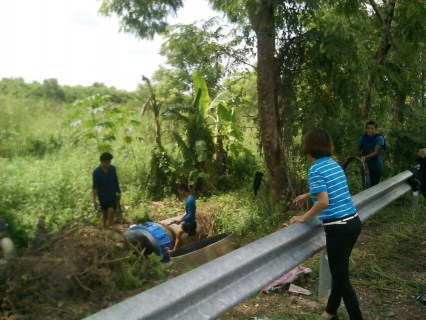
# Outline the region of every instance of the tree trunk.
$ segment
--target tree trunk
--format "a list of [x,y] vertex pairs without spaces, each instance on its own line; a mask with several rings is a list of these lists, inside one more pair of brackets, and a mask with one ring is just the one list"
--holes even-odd
[[269,184],[274,206],[279,203],[286,186],[286,173],[285,169],[286,163],[278,126],[278,122],[275,101],[275,77],[274,73],[275,40],[274,9],[272,0],[261,0],[256,2],[256,10],[253,19],[253,23],[257,37],[257,52],[258,56],[257,81],[259,120],[261,140],[264,153],[265,161],[268,172]]
[[217,123],[215,128],[215,132],[216,136],[214,144],[215,146],[215,153],[213,156],[214,165],[216,170],[216,173],[220,175],[224,173],[225,172],[227,168],[226,163],[227,157],[227,153],[224,149],[223,139],[220,137],[221,133],[221,129],[219,124],[218,123],[221,120],[218,118],[216,119]]
[[370,73],[368,76],[367,83],[367,91],[364,96],[363,106],[362,108],[361,115],[361,119],[363,120],[367,120],[371,111],[371,93],[373,85],[372,77]]
[[422,83],[421,98],[421,105],[424,110],[426,107],[426,98],[425,100],[426,90],[425,82],[426,76],[423,72],[421,77]]
[[[155,141],[156,145],[158,148],[162,148],[161,137],[161,131],[159,106],[158,105],[155,105],[154,119],[155,123],[154,122],[155,134]],[[156,104],[155,99],[154,102]]]
[[[150,100],[147,101],[147,103],[150,103],[152,107],[154,116],[154,120],[155,140],[156,146],[160,149],[162,148],[161,137],[161,130],[160,115],[160,111],[161,105],[157,103],[155,94],[151,86],[149,79],[143,76],[142,77],[142,78],[147,84],[151,94]],[[145,105],[141,114],[142,114],[142,116],[145,111]]]
[[410,100],[410,106],[412,110],[417,110],[418,108],[418,101],[416,97],[411,97]]
[[[387,4],[386,16],[383,16],[374,0],[369,0],[370,3],[377,17],[382,24],[382,28],[380,42],[378,47],[374,55],[374,59],[380,64],[382,63],[390,48],[392,43],[391,38],[392,37],[391,30],[391,25],[394,13],[395,5],[397,0],[389,0]],[[365,95],[362,109],[361,114],[361,120],[367,120],[371,111],[371,106],[372,102],[371,95],[371,91],[373,87],[374,81],[374,75],[370,73],[367,80],[367,91]]]
[[223,139],[217,137],[215,140],[215,153],[213,157],[215,167],[216,171],[218,174],[222,174],[226,171],[227,167],[226,163],[227,157],[227,152],[225,151],[223,143]]
[[402,92],[397,92],[394,97],[394,118],[397,124],[403,124],[404,120],[404,112],[405,106],[406,94]]

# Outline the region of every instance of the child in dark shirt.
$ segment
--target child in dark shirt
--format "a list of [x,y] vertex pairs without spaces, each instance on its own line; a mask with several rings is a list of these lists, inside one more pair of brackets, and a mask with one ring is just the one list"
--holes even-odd
[[377,124],[373,121],[366,122],[365,133],[359,141],[357,149],[354,152],[352,156],[355,156],[361,154],[361,157],[367,164],[370,176],[370,186],[377,185],[380,181],[383,167],[382,156],[382,151],[386,149],[386,142],[384,136],[380,133],[376,133],[377,128]]
[[[197,224],[196,219],[196,203],[194,197],[189,190],[188,186],[185,184],[178,184],[178,191],[181,196],[185,198],[185,208],[186,214],[179,219],[174,222],[178,224],[183,223],[180,230],[176,234],[176,239],[173,251],[178,248],[181,237],[184,233],[188,233],[188,237],[194,236],[196,233]],[[170,248],[166,248],[167,253],[172,251]]]
[[100,166],[93,171],[93,183],[92,187],[93,203],[96,210],[98,207],[97,199],[99,199],[99,203],[103,214],[103,227],[108,228],[113,224],[115,211],[117,207],[117,202],[121,196],[121,192],[115,167],[111,163],[113,156],[111,153],[105,152],[100,156]]

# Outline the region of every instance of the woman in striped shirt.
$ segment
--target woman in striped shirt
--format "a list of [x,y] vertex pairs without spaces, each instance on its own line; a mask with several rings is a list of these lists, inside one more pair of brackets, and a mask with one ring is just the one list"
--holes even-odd
[[301,206],[311,198],[315,204],[303,216],[293,216],[290,221],[290,225],[296,222],[304,222],[318,215],[324,226],[326,237],[326,245],[329,264],[332,277],[332,288],[325,311],[322,315],[330,319],[338,319],[337,313],[342,297],[351,320],[363,319],[356,294],[349,280],[349,257],[361,231],[361,223],[349,193],[346,177],[340,165],[330,158],[333,150],[333,145],[331,137],[327,131],[320,129],[314,129],[305,134],[303,142],[304,153],[313,163],[308,172],[309,193],[301,195],[294,200],[294,204]]

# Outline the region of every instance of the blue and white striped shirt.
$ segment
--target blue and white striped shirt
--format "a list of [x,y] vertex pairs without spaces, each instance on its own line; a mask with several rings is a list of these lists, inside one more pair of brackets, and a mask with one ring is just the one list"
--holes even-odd
[[327,192],[329,200],[329,204],[318,216],[319,220],[335,219],[356,213],[356,209],[350,195],[345,174],[340,165],[329,157],[323,157],[316,160],[314,164],[310,168],[308,174],[308,179],[310,194],[312,199],[316,204],[317,200],[315,195],[321,192]]

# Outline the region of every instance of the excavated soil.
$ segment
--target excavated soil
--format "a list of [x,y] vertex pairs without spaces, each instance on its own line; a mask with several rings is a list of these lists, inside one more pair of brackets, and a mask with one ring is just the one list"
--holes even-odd
[[[152,275],[152,267],[157,267],[128,244],[122,234],[132,222],[127,220],[107,230],[79,221],[70,224],[55,233],[48,233],[41,222],[38,226],[38,233],[22,256],[6,264],[0,265],[0,319],[26,320],[51,319],[81,319],[160,283],[177,274],[172,272],[161,279]],[[426,277],[425,268],[426,262],[424,245],[426,241],[423,230],[418,229],[417,238],[411,240],[413,247],[405,241],[398,246],[390,246],[386,252],[377,240],[381,235],[390,233],[384,225],[380,227],[365,227],[356,247],[357,254],[354,258],[358,270],[364,270],[374,259],[383,271],[394,276],[383,283],[368,281],[369,276],[372,280],[384,277],[375,270],[368,270],[354,277],[354,287],[357,292],[365,319],[414,319],[426,319],[426,307],[415,300],[415,296],[422,293],[423,288],[412,287],[417,283],[425,283]],[[268,294],[259,293],[219,318],[224,320],[233,319],[251,319],[255,317],[285,319],[281,316],[287,313],[286,319],[317,319],[308,313],[320,313],[325,305],[316,301],[316,292],[318,285],[318,279],[306,280],[302,283],[295,283],[312,291],[313,295],[309,297],[291,294],[285,291]],[[318,265],[318,256],[306,261],[305,266],[313,268]],[[342,305],[340,313],[341,319],[349,319]],[[204,223],[210,227],[212,222],[210,217],[203,217]],[[135,280],[139,281],[136,287],[130,284]]]
[[119,229],[105,230],[79,222],[68,225],[57,232],[53,234],[48,233],[41,222],[38,226],[38,233],[22,256],[0,267],[0,296],[2,300],[1,307],[4,319],[77,319],[84,315],[88,310],[106,307],[122,298],[122,294],[117,286],[121,279],[124,266],[123,261],[129,258],[129,250],[124,246],[118,244],[126,242]]
[[[46,230],[43,221],[39,222],[36,236],[22,255],[13,261],[0,265],[0,319],[28,320],[47,319],[80,319],[132,296],[167,279],[167,274],[159,264],[146,257],[125,239],[123,234],[133,222],[124,217],[117,217],[117,221],[112,228],[106,230],[98,226],[91,225],[83,220],[77,221],[66,226],[54,233],[50,233]],[[210,215],[200,212],[197,218],[203,227],[204,237],[211,231],[212,221]]]

